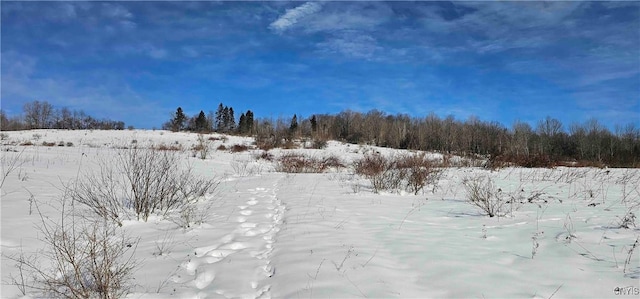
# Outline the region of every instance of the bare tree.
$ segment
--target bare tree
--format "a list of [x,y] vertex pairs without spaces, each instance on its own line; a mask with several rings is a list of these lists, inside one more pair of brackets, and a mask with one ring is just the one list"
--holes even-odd
[[42,102],[38,101],[35,101],[24,104],[23,108],[25,115],[25,120],[29,128],[36,129],[48,128],[51,124],[51,119],[53,115],[54,110],[52,105],[46,101]]

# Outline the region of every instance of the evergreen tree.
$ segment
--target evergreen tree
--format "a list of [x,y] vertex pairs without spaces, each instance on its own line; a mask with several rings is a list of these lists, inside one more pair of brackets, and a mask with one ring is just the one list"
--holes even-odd
[[223,131],[224,123],[224,107],[222,103],[220,103],[215,114],[215,121],[214,123],[215,129],[218,133],[219,132]]
[[219,131],[226,133],[228,130],[230,126],[229,112],[229,108],[226,106],[224,106],[222,114],[222,124],[220,129],[219,127]]
[[201,110],[199,114],[196,118],[195,121],[195,125],[194,130],[198,132],[201,132],[206,131],[207,125],[207,119],[205,113]]
[[247,132],[247,127],[246,118],[244,113],[243,112],[240,116],[239,120],[238,131],[241,134],[246,134]]
[[228,112],[228,116],[229,122],[227,130],[229,131],[233,131],[235,129],[236,125],[234,113],[234,111],[232,107],[229,107]]
[[252,111],[250,110],[248,110],[245,115],[246,117],[246,119],[247,133],[251,134],[253,132],[254,124],[254,115]]
[[172,131],[176,132],[181,130],[184,128],[187,118],[183,111],[181,107],[178,107],[172,121],[172,125],[171,127]]
[[297,131],[298,127],[297,115],[295,113],[291,121],[291,123],[289,128],[289,132],[291,136],[294,136]]

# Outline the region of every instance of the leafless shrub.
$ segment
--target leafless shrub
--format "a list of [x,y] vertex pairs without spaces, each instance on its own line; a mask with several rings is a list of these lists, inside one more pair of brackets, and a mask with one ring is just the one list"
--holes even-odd
[[317,173],[321,171],[316,160],[303,155],[292,153],[286,153],[278,158],[275,170],[279,172],[292,173]]
[[222,151],[224,151],[228,148],[226,146],[221,144],[221,146],[220,144],[217,148],[217,150]]
[[86,173],[81,180],[77,181],[74,186],[68,186],[71,198],[75,201],[83,204],[100,217],[104,219],[109,219],[121,226],[123,219],[127,219],[126,215],[129,210],[125,205],[126,197],[126,184],[123,176],[114,165],[107,161],[99,161],[100,166],[98,171],[93,173]]
[[619,224],[619,228],[629,229],[637,227],[636,226],[636,217],[635,215],[632,211],[628,211],[620,220]]
[[181,205],[178,209],[178,213],[169,219],[176,224],[181,228],[186,229],[190,228],[193,225],[199,225],[205,223],[209,218],[212,215],[211,210],[214,205],[214,201],[207,199],[203,200],[202,196],[200,199],[195,200],[186,202]]
[[481,210],[485,214],[490,217],[501,216],[503,212],[503,207],[507,201],[503,197],[502,190],[496,187],[492,179],[487,176],[477,176],[470,178],[464,178],[463,183],[464,187],[467,192],[467,200],[474,206]]
[[340,168],[345,166],[337,156],[331,156],[322,158],[310,157],[305,155],[293,153],[286,153],[279,157],[276,164],[276,171],[290,173],[321,173],[333,168]]
[[614,183],[617,184],[626,185],[630,183],[635,184],[637,185],[640,181],[640,171],[638,171],[634,169],[628,169],[623,173],[622,173],[620,177],[615,180]]
[[368,154],[363,158],[354,162],[353,166],[356,174],[363,176],[370,181],[373,189],[376,193],[382,190],[392,189],[396,189],[399,185],[404,176],[404,174],[400,172],[393,172],[392,162],[387,158],[378,154]]
[[152,146],[152,149],[159,151],[182,151],[182,146],[178,145],[170,145],[160,144],[156,146]]
[[427,184],[432,184],[436,185],[439,178],[440,170],[437,168],[435,163],[427,159],[425,154],[421,153],[390,158],[377,154],[369,154],[359,160],[354,162],[353,166],[356,174],[363,176],[370,181],[373,189],[376,193],[382,190],[396,190],[404,188],[417,195]]
[[54,142],[49,142],[43,141],[42,144],[42,146],[51,147],[55,146],[57,144]]
[[207,157],[211,149],[211,143],[210,141],[205,139],[203,134],[198,134],[198,144],[194,145],[192,149],[194,158],[197,154],[198,155],[200,159],[205,160]]
[[163,237],[162,239],[158,239],[154,242],[156,249],[152,254],[155,256],[161,256],[168,255],[173,249],[176,245],[176,242],[174,238],[174,235],[169,233],[170,232],[166,232]]
[[419,154],[408,155],[398,158],[396,163],[396,167],[402,169],[406,169],[406,185],[407,189],[417,195],[426,185],[431,184],[435,186],[440,177],[441,170],[437,168],[435,162],[429,160],[424,153]]
[[574,226],[572,222],[572,220],[569,214],[566,215],[565,221],[563,226],[566,232],[565,236],[564,237],[564,241],[567,243],[571,243],[572,240],[577,238],[577,237]]
[[234,160],[230,162],[230,164],[233,170],[234,174],[242,177],[249,176],[261,173],[262,171],[260,165],[254,162],[244,159],[246,160]]
[[132,210],[138,219],[146,221],[151,214],[167,215],[170,211],[180,208],[215,190],[218,182],[214,180],[197,177],[192,172],[192,168],[188,166],[183,168],[178,154],[172,151],[149,150],[134,148],[121,151],[114,163],[110,161],[101,161],[99,173],[88,173],[77,183],[78,187],[71,195],[74,200],[87,206],[99,215],[121,223],[121,216]]
[[235,153],[247,151],[249,150],[249,147],[245,145],[238,144],[234,144],[231,148],[230,151],[233,153]]
[[487,167],[496,170],[494,169],[502,168],[510,166],[520,166],[528,168],[551,168],[555,166],[555,162],[547,155],[524,155],[506,154],[490,157]]
[[35,297],[58,298],[122,298],[129,292],[131,285],[131,275],[136,266],[133,256],[137,243],[118,233],[116,228],[106,219],[93,219],[85,218],[74,215],[72,210],[66,206],[66,199],[62,199],[61,221],[55,222],[39,213],[41,222],[39,228],[42,240],[46,244],[46,248],[29,255],[23,253],[7,257],[16,262],[17,276],[12,274],[9,283],[17,286],[26,295],[35,295]]
[[2,170],[2,179],[0,182],[0,188],[2,188],[7,177],[13,172],[21,167],[26,161],[21,158],[25,150],[23,150],[17,154],[9,154],[11,155],[5,154],[0,155],[0,166]]
[[257,160],[262,159],[271,162],[274,160],[274,155],[270,153],[267,151],[262,151],[259,153],[254,154],[254,158]]
[[285,140],[281,147],[284,149],[295,149],[299,148],[299,146],[295,141],[291,140]]
[[627,273],[627,268],[630,263],[631,263],[631,259],[636,248],[640,247],[640,239],[638,238],[637,237],[635,241],[631,246],[631,247],[628,251],[627,258],[625,259],[624,270],[623,268],[623,273]]

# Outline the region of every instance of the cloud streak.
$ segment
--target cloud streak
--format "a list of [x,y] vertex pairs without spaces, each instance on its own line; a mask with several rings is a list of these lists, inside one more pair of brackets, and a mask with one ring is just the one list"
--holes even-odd
[[322,9],[322,4],[315,2],[309,2],[292,9],[288,9],[285,14],[281,16],[275,21],[271,23],[269,27],[273,30],[277,32],[281,33],[293,26],[301,20],[307,16],[311,15],[318,12]]

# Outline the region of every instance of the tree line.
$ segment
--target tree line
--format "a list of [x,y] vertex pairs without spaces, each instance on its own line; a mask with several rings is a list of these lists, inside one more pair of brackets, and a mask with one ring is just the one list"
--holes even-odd
[[180,131],[187,131],[203,133],[211,132],[215,132],[231,134],[250,135],[254,133],[254,115],[251,110],[241,113],[238,124],[236,123],[235,114],[233,108],[220,103],[215,113],[211,111],[206,115],[202,109],[198,114],[191,117],[186,115],[181,107],[178,107],[171,117],[171,119],[163,124],[162,128],[166,130],[170,130],[175,132]]
[[[534,167],[545,167],[557,165],[606,165],[614,167],[640,167],[640,130],[632,123],[625,126],[617,126],[613,132],[595,119],[591,119],[583,123],[573,123],[567,126],[557,119],[548,117],[537,122],[535,126],[518,121],[508,128],[497,122],[480,120],[475,116],[463,121],[450,116],[442,118],[432,113],[424,117],[414,117],[404,114],[391,115],[375,109],[365,113],[347,110],[336,114],[316,114],[306,118],[297,117],[272,119],[264,118],[255,119],[251,110],[241,114],[239,126],[234,123],[233,108],[220,104],[217,111],[206,118],[202,112],[187,122],[196,126],[186,125],[184,129],[194,128],[198,131],[216,132],[254,136],[258,144],[267,148],[285,146],[296,139],[307,139],[319,146],[326,144],[326,140],[337,140],[355,144],[367,144],[392,148],[431,151],[465,156],[476,155],[489,158],[492,163],[503,163]],[[180,116],[180,107],[171,121],[187,119]],[[198,118],[204,118],[205,129],[196,125]]]
[[66,107],[60,108],[56,108],[51,104],[46,101],[34,101],[23,104],[23,115],[20,116],[8,117],[4,111],[0,110],[0,130],[5,131],[25,130],[34,129],[66,129],[75,130],[86,129],[109,130],[123,130],[125,127],[125,123],[121,121],[116,121],[108,119],[97,119],[87,114],[81,110],[72,110]]

